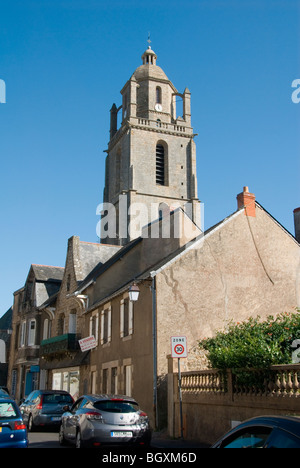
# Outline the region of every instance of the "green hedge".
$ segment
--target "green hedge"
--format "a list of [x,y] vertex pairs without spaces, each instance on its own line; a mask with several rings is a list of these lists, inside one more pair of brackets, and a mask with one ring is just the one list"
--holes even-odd
[[215,337],[202,340],[199,343],[200,348],[205,350],[209,361],[212,368],[220,369],[268,369],[271,365],[287,364],[291,364],[293,353],[292,345],[293,341],[300,338],[300,309],[293,313],[284,313],[276,317],[269,316],[267,320],[263,321],[259,317],[250,319],[240,323],[230,323],[226,331],[218,332]]

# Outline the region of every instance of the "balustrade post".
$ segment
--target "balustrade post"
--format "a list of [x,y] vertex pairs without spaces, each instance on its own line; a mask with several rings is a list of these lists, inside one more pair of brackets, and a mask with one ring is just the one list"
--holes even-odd
[[[227,385],[227,392],[229,401],[234,401],[234,397],[233,380],[233,375],[231,369],[227,369],[226,373]],[[225,386],[224,391],[226,391],[226,387]]]

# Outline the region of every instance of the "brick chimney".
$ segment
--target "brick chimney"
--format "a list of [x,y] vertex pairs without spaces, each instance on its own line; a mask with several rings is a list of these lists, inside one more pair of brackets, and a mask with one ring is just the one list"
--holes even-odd
[[295,237],[300,244],[300,207],[295,209],[294,210],[294,217],[295,233]]
[[254,217],[256,216],[255,205],[255,196],[254,194],[249,192],[249,190],[247,186],[243,187],[243,192],[237,195],[238,209],[245,208],[245,215],[249,216]]

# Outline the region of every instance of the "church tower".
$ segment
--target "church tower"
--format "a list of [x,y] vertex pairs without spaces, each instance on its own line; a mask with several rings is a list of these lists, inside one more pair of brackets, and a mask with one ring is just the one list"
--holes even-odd
[[[145,225],[160,217],[164,210],[173,210],[179,206],[183,208],[195,223],[200,227],[200,203],[197,197],[196,152],[193,129],[191,125],[191,94],[187,87],[181,95],[157,63],[157,56],[150,46],[142,56],[142,65],[136,69],[121,91],[122,104],[119,108],[114,103],[110,112],[110,140],[108,145],[106,161],[104,197],[101,242],[124,245],[139,235],[136,224]],[[177,116],[175,103],[182,100],[182,116]],[[107,204],[113,204],[115,212],[108,214]],[[112,235],[115,227],[116,236]],[[118,119],[121,125],[118,129]],[[115,216],[115,226],[112,220]]]

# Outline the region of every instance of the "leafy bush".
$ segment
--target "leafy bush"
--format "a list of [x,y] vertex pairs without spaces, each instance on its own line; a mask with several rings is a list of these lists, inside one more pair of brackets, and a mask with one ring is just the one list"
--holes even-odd
[[300,312],[298,309],[296,313],[284,313],[276,317],[269,316],[267,320],[261,321],[260,317],[250,319],[244,322],[235,324],[231,323],[226,332],[218,332],[215,337],[203,340],[199,342],[199,346],[207,352],[207,357],[212,368],[220,369],[267,369],[273,365],[292,363],[292,345],[293,341],[300,338]]

